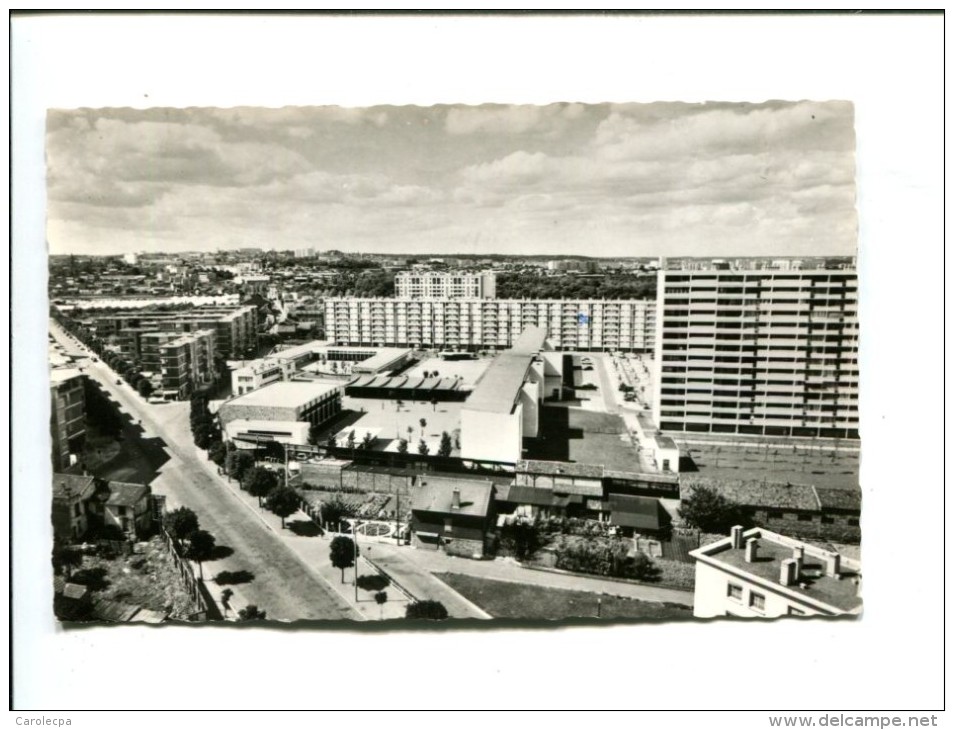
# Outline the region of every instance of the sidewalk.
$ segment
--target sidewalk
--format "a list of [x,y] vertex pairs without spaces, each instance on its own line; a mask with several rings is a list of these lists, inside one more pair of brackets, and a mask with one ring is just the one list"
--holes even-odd
[[[334,534],[329,532],[319,536],[296,535],[291,528],[296,522],[310,526],[315,523],[303,512],[299,511],[285,520],[286,528],[282,528],[281,519],[269,511],[258,506],[258,499],[241,490],[237,482],[219,475],[216,465],[210,462],[203,462],[209,474],[227,484],[233,496],[255,514],[261,522],[284,542],[314,574],[318,575],[334,592],[340,600],[349,610],[349,618],[356,620],[375,620],[404,619],[407,604],[413,600],[392,584],[383,589],[388,599],[382,608],[375,600],[375,592],[359,588],[355,599],[355,569],[349,568],[344,570],[344,583],[342,583],[342,572],[330,564],[330,544]],[[373,559],[378,543],[364,543],[359,536],[358,541],[359,550],[358,575],[375,575],[379,572],[363,557],[367,552]]]

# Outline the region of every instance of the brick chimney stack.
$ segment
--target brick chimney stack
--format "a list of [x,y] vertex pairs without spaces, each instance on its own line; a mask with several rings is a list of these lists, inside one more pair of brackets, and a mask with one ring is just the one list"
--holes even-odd
[[758,549],[759,543],[757,538],[753,537],[747,539],[745,543],[745,561],[748,563],[756,562],[758,555]]

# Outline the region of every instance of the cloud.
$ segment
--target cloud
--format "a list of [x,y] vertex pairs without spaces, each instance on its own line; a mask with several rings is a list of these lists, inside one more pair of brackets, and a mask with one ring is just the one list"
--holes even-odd
[[528,105],[508,106],[454,107],[448,111],[445,121],[445,129],[449,135],[467,135],[479,133],[493,135],[520,135],[530,132],[550,132],[565,127],[567,123],[582,118],[587,108],[579,104],[553,104],[546,106],[532,106]]

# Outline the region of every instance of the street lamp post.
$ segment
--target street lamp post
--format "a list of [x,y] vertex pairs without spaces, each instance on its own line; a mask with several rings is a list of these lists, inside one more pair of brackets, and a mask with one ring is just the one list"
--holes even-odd
[[356,526],[357,528],[357,520],[352,518],[353,545],[354,551],[354,583],[355,603],[358,603],[358,587],[357,583],[358,573],[358,548]]

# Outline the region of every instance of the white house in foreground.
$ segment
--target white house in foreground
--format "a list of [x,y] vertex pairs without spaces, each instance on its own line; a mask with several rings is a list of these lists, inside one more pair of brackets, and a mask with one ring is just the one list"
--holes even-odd
[[701,618],[723,617],[772,618],[787,616],[861,614],[861,564],[834,552],[760,528],[745,530],[737,525],[728,537],[697,549],[689,553],[696,561],[694,616]]

